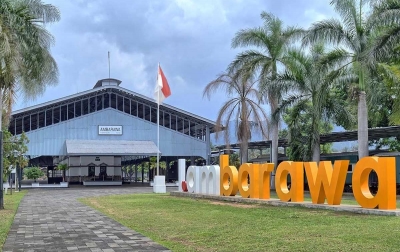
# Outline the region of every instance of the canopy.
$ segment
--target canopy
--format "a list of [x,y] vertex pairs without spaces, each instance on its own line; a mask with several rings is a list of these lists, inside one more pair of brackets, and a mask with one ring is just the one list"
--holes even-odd
[[132,156],[136,155],[141,156],[156,156],[159,150],[153,141],[137,141],[115,140],[66,140],[67,155],[71,156],[74,155],[101,155],[126,156],[130,155]]

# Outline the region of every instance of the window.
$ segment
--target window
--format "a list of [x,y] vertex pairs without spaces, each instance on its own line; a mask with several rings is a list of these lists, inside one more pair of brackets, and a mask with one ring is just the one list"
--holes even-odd
[[53,111],[53,123],[55,124],[60,122],[60,107],[56,107],[58,108],[54,108]]
[[82,110],[81,101],[77,101],[76,103],[75,101],[75,117],[77,117],[81,116]]
[[130,109],[131,115],[137,116],[137,102],[135,101],[131,101],[131,105],[130,105],[131,107],[131,111]]
[[157,109],[155,108],[151,108],[150,118],[151,122],[156,123],[157,123]]
[[82,111],[83,113],[81,114],[85,115],[89,113],[89,110],[88,99],[84,99],[83,101],[82,99]]
[[124,110],[124,103],[123,105],[124,101],[124,98],[120,96],[117,96],[117,98],[118,110],[123,112]]
[[46,126],[52,125],[53,124],[52,120],[53,116],[53,110],[51,109],[47,110],[46,111]]
[[110,106],[110,102],[109,99],[110,95],[107,93],[105,93],[104,96],[104,109],[107,108],[111,107]]
[[96,111],[96,106],[97,108],[96,103],[96,97],[91,97],[89,100],[90,104],[89,113],[92,113]]
[[17,134],[17,135],[22,133],[22,118],[17,118],[16,121],[16,130],[15,134]]
[[72,104],[68,104],[68,119],[73,119],[74,117],[74,103],[70,103]]
[[31,129],[33,130],[37,129],[37,114],[32,114],[31,117]]
[[111,108],[112,108],[116,109],[117,107],[116,98],[116,94],[111,94]]
[[98,95],[97,98],[97,111],[102,110],[103,108],[103,95]]
[[145,105],[144,108],[144,119],[148,121],[150,121],[151,117],[150,119],[151,113],[151,108],[149,106]]
[[170,114],[168,113],[163,113],[163,126],[169,128],[171,128],[170,121]]
[[61,108],[61,121],[66,121],[67,119],[67,105],[63,105]]
[[187,120],[183,120],[183,128],[182,132],[187,135],[190,135],[190,122]]
[[177,123],[177,117],[175,115],[171,115],[171,124],[170,128],[174,130],[178,130]]
[[130,114],[130,99],[124,98],[124,112]]
[[30,116],[25,116],[23,119],[23,131],[26,132],[30,131]]
[[88,167],[88,176],[90,177],[94,177],[95,175],[95,165],[93,164],[89,164]]
[[45,127],[45,118],[46,116],[44,111],[43,111],[39,113],[38,122],[39,129],[40,128]]
[[144,105],[140,103],[138,103],[138,117],[144,119],[144,113],[143,115],[144,109]]

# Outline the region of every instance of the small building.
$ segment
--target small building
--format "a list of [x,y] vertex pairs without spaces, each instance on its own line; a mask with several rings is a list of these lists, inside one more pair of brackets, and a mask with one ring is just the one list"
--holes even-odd
[[[177,167],[172,164],[179,158],[184,158],[194,163],[196,159],[201,159],[208,164],[210,153],[210,134],[214,132],[215,122],[166,104],[161,104],[159,112],[159,146],[157,146],[157,104],[154,100],[124,88],[120,87],[121,81],[116,79],[102,79],[95,84],[93,89],[13,112],[10,121],[9,131],[14,135],[18,135],[24,132],[30,140],[27,155],[30,161],[30,166],[36,166],[47,167],[48,183],[58,183],[62,181],[63,173],[55,168],[59,163],[67,163],[69,168],[65,174],[66,180],[72,183],[79,183],[83,184],[87,181],[117,181],[122,184],[124,177],[123,167],[135,166],[160,152],[160,161],[166,163],[166,169],[159,169],[166,178],[167,182],[177,180]],[[136,181],[138,172],[136,170]]]

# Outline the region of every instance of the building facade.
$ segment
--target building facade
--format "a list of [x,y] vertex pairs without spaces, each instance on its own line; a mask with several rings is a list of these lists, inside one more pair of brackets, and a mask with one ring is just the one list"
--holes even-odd
[[142,159],[154,156],[159,152],[162,160],[167,161],[166,176],[173,178],[177,174],[169,164],[176,158],[185,158],[191,160],[202,158],[205,163],[209,163],[210,145],[210,135],[213,131],[215,126],[214,122],[166,104],[160,105],[159,116],[159,146],[156,146],[157,140],[157,104],[154,100],[119,86],[121,81],[114,79],[104,79],[98,81],[92,90],[90,90],[13,112],[10,122],[9,130],[14,136],[25,132],[29,139],[27,156],[29,157],[31,165],[37,165],[48,168],[49,183],[57,182],[55,178],[60,179],[60,172],[54,168],[60,163],[67,163],[69,168],[66,175],[70,182],[82,183],[86,181],[104,179],[115,181],[122,181],[121,167],[125,165],[133,165]]

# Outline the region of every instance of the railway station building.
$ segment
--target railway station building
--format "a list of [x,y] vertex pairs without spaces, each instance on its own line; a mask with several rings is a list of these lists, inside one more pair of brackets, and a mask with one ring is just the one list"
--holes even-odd
[[67,163],[69,169],[65,172],[66,180],[71,183],[88,184],[97,181],[110,181],[114,184],[122,184],[124,175],[121,167],[127,165],[134,165],[140,161],[160,153],[160,161],[166,161],[166,169],[160,169],[162,175],[166,176],[166,182],[177,180],[178,176],[177,166],[171,165],[177,159],[184,158],[193,163],[197,160],[201,160],[205,164],[209,164],[210,154],[210,135],[214,132],[215,122],[166,104],[161,104],[159,114],[159,146],[157,146],[157,103],[152,99],[119,86],[122,81],[115,79],[102,79],[95,84],[93,89],[37,105],[14,111],[10,120],[9,131],[14,135],[18,135],[24,132],[29,139],[28,150],[26,154],[29,159],[30,166],[47,167],[48,184],[59,183],[62,179],[62,172],[54,168],[60,163]]

